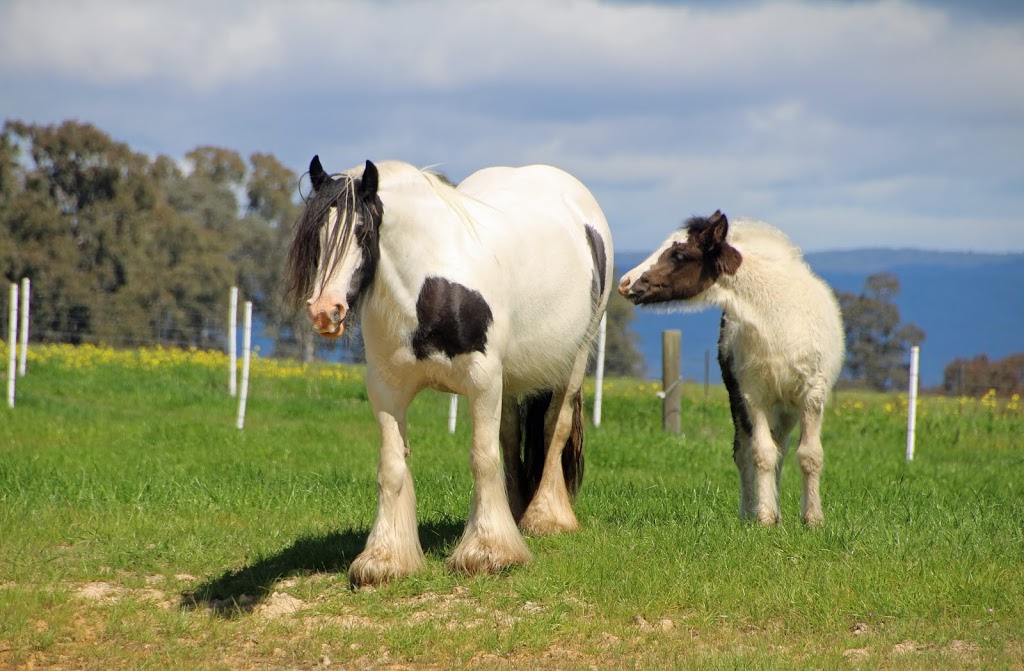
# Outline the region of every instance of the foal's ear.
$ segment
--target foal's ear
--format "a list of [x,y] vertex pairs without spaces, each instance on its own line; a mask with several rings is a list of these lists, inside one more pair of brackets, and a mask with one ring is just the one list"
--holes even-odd
[[728,231],[728,222],[727,218],[720,210],[716,210],[709,218],[711,225],[710,231],[711,239],[715,246],[723,244],[726,239]]
[[728,231],[728,219],[719,209],[708,219],[712,224],[711,235],[718,252],[715,261],[716,269],[719,274],[734,275],[742,264],[742,255],[736,248],[726,242]]
[[317,191],[331,179],[324,170],[317,154],[310,161],[309,171],[310,177],[314,191]]
[[367,159],[358,192],[359,198],[363,200],[372,200],[376,198],[379,182],[379,173],[377,167],[369,160]]

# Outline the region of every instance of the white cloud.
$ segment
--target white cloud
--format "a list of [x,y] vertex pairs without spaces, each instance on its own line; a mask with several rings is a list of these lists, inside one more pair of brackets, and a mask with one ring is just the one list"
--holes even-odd
[[[439,163],[457,179],[484,165],[547,161],[575,172],[599,194],[623,249],[650,247],[684,216],[716,208],[766,219],[786,228],[809,249],[895,241],[933,248],[1024,249],[1024,210],[1024,18],[1013,14],[987,18],[982,5],[967,17],[922,2],[840,2],[619,3],[590,0],[479,2],[253,1],[13,0],[0,4],[0,106],[10,116],[43,123],[72,118],[87,120],[143,151],[181,154],[201,143],[272,152],[300,171],[316,151],[341,169],[367,158],[401,158],[421,165]],[[984,218],[993,235],[973,235],[965,224],[973,213]]]

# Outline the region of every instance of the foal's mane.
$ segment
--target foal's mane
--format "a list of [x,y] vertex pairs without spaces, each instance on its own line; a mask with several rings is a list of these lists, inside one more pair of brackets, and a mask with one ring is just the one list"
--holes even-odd
[[[737,249],[747,258],[760,258],[775,264],[785,266],[793,263],[804,264],[802,251],[783,231],[760,220],[741,217],[729,221],[728,243]],[[711,224],[708,217],[694,216],[685,221],[681,228],[686,230],[688,235],[706,230]],[[742,272],[750,271],[750,263],[739,266]]]

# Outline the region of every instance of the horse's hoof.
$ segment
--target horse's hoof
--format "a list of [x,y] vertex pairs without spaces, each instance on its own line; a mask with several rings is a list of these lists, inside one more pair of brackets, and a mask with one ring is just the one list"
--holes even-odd
[[781,523],[781,517],[778,513],[762,511],[757,514],[757,523],[764,527],[770,527],[775,526]]
[[349,584],[351,588],[358,589],[364,586],[375,586],[382,585],[393,579],[414,573],[423,568],[423,561],[422,557],[417,561],[410,561],[403,565],[396,561],[379,557],[378,553],[363,551],[351,564],[348,572]]
[[512,546],[504,545],[500,546],[495,542],[485,543],[479,540],[464,540],[455,550],[446,563],[447,568],[452,571],[470,575],[482,575],[499,573],[513,566],[527,564],[531,557],[529,550],[520,537],[520,542]]
[[540,512],[538,508],[530,507],[520,520],[518,526],[522,533],[534,536],[547,536],[575,532],[581,527],[575,515],[570,509],[568,515],[559,517],[546,512]]

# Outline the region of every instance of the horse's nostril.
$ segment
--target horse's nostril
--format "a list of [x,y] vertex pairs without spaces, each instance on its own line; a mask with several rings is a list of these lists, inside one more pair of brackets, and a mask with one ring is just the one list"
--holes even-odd
[[340,306],[336,306],[334,310],[332,311],[331,316],[332,321],[336,323],[341,321],[341,313]]

